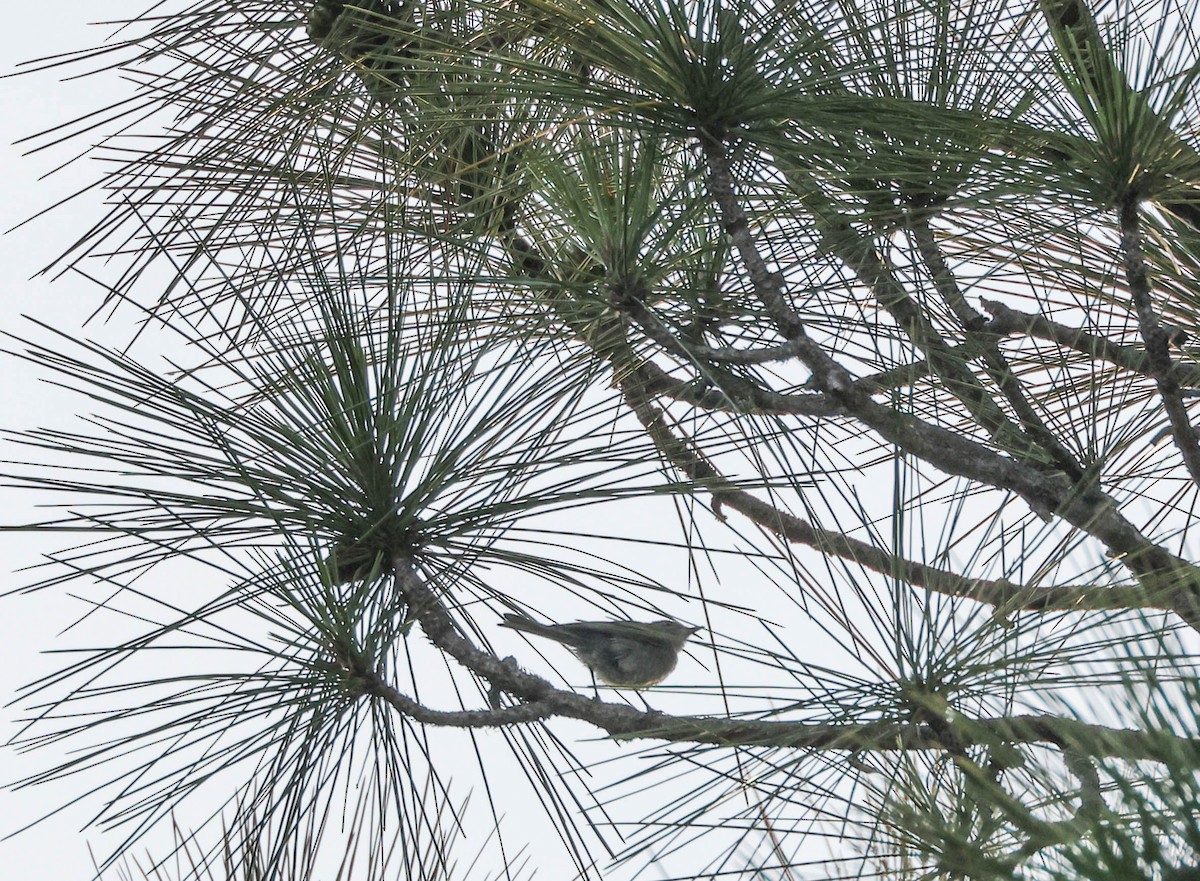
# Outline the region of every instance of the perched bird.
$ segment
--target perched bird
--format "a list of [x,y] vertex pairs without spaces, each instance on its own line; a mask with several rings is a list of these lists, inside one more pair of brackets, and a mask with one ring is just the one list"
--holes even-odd
[[674,670],[680,651],[690,636],[701,629],[670,620],[646,623],[629,621],[581,622],[562,624],[542,624],[522,615],[506,614],[502,626],[550,639],[563,644],[602,681],[616,687],[641,689],[659,683]]

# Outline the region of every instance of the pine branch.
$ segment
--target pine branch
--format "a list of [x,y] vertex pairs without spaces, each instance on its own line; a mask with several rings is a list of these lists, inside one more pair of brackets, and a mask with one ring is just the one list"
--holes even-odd
[[1120,210],[1121,246],[1127,279],[1146,351],[1146,358],[1151,374],[1155,379],[1176,445],[1194,482],[1200,485],[1200,442],[1181,395],[1169,350],[1168,333],[1162,326],[1152,300],[1149,278],[1149,270],[1144,257],[1143,235],[1136,194],[1131,192],[1122,203]]
[[[800,356],[813,371],[816,384],[846,408],[847,412],[911,455],[918,456],[943,471],[1017,493],[1043,516],[1059,515],[1078,528],[1103,542],[1113,556],[1119,557],[1153,596],[1172,595],[1174,609],[1191,625],[1200,630],[1200,612],[1195,607],[1200,586],[1200,569],[1152,542],[1119,512],[1116,501],[1092,485],[1075,486],[1065,474],[1053,475],[1001,456],[968,438],[875,403],[853,387],[846,372],[813,342],[802,347]],[[789,339],[806,339],[802,322],[781,296],[782,277],[770,272],[753,237],[745,215],[737,201],[721,144],[700,132],[709,166],[709,181],[726,226],[746,266],[755,290],[782,334]]]
[[859,752],[932,751],[959,751],[969,745],[1034,744],[1068,747],[1078,756],[1177,763],[1182,760],[1200,762],[1200,739],[1108,727],[1049,715],[1032,715],[969,719],[949,710],[936,725],[886,721],[857,724],[814,723],[679,716],[586,698],[572,692],[555,689],[550,683],[480,649],[463,636],[437,594],[421,578],[410,559],[398,555],[391,560],[395,578],[431,643],[498,689],[527,703],[523,713],[508,709],[442,713],[418,705],[378,683],[363,691],[383,698],[399,712],[432,724],[466,727],[495,727],[560,716],[587,722],[619,739],[650,739],[681,743]]

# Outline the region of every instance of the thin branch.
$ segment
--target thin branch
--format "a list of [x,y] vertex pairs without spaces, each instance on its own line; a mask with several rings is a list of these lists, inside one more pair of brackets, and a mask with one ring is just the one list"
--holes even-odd
[[[1062,347],[1099,361],[1103,361],[1139,374],[1152,376],[1146,353],[1141,349],[1116,343],[1105,337],[1089,333],[1079,328],[1057,323],[1043,316],[1015,309],[997,301],[981,298],[980,303],[992,316],[982,328],[982,332],[1003,336],[1019,334],[1056,343]],[[913,385],[931,374],[927,359],[886,369],[856,380],[854,385],[869,394],[879,394],[898,387]],[[1172,363],[1172,375],[1185,394],[1200,386],[1200,368],[1189,364]],[[1169,330],[1169,343],[1180,345],[1186,333],[1183,329],[1174,327]],[[965,355],[970,345],[964,344],[952,349]]]
[[769,363],[793,359],[799,354],[799,346],[793,342],[788,342],[781,345],[759,349],[742,349],[730,347],[693,346],[689,348],[699,357],[709,361],[745,365]]
[[848,372],[807,336],[803,321],[786,302],[782,293],[783,277],[768,268],[755,243],[746,217],[735,197],[730,169],[724,158],[724,143],[702,131],[697,133],[706,159],[709,187],[721,213],[723,226],[740,255],[756,294],[784,339],[795,345],[798,356],[813,372],[818,388],[836,393],[849,390],[852,380]]
[[735,486],[686,441],[674,435],[661,410],[629,383],[621,386],[627,402],[659,450],[680,471],[712,493],[715,507],[730,507],[764,529],[792,543],[806,545],[824,553],[831,554],[902,581],[941,594],[972,599],[995,607],[999,616],[1018,611],[1087,611],[1121,609],[1156,609],[1168,611],[1175,609],[1174,593],[1168,590],[1153,594],[1140,585],[1105,587],[1091,584],[1055,586],[1027,586],[1008,581],[973,578],[910,560],[839,532],[813,526],[809,522],[776,507]]
[[1047,426],[1026,395],[1021,383],[997,345],[998,336],[986,330],[987,322],[983,315],[969,305],[945,259],[935,237],[927,215],[922,215],[910,227],[919,253],[937,289],[958,320],[963,330],[982,356],[985,369],[1009,402],[1026,433],[1051,455],[1058,467],[1076,481],[1082,478],[1084,469],[1076,458]]
[[699,344],[683,342],[645,305],[641,297],[626,296],[617,305],[630,316],[647,335],[665,349],[693,363],[700,361],[746,365],[767,363],[794,359],[800,354],[803,344],[793,339],[780,345],[759,349],[742,349],[730,347],[711,347]]
[[[1143,350],[1118,344],[1105,337],[1089,333],[1078,327],[1073,327],[1055,322],[1041,315],[1018,310],[998,301],[980,298],[981,305],[993,316],[986,326],[989,331],[1000,335],[1021,334],[1052,342],[1093,359],[1107,362],[1143,375],[1152,375],[1146,354]],[[1199,369],[1190,384],[1200,384]]]
[[[391,561],[397,582],[433,645],[501,690],[535,705],[527,721],[504,709],[494,711],[498,724],[515,724],[554,715],[583,720],[620,739],[651,739],[683,743],[799,749],[891,752],[896,751],[961,749],[964,745],[1006,743],[1069,745],[1081,755],[1174,763],[1184,756],[1200,761],[1200,739],[1180,737],[1169,733],[1116,729],[1048,715],[969,719],[952,712],[938,726],[888,721],[857,724],[806,723],[777,720],[743,720],[711,717],[679,716],[586,698],[573,692],[556,689],[549,682],[479,649],[461,634],[439,596],[422,581],[409,558],[397,554]],[[431,724],[455,725],[459,720],[479,726],[489,711],[441,713],[404,700],[389,703],[400,712],[420,711]],[[947,743],[946,731],[953,732],[952,743]]]
[[544,720],[553,714],[551,708],[540,702],[531,702],[512,707],[482,710],[446,711],[433,710],[404,695],[375,674],[365,677],[360,693],[380,698],[403,715],[423,724],[461,728],[477,728],[498,727]]
[[627,357],[620,359],[620,372],[627,371],[648,389],[653,389],[655,393],[704,410],[737,413],[752,412],[825,418],[845,415],[844,408],[821,393],[789,394],[770,391],[745,378],[723,374],[717,387],[703,380],[683,381],[675,379],[654,363],[638,357],[630,347]]
[[[855,230],[827,201],[819,188],[807,186],[793,174],[788,178],[803,190],[811,215],[821,229],[823,246],[849,266],[908,337],[926,355],[929,365],[947,390],[963,403],[971,417],[1002,447],[1022,456],[1030,454],[1033,443],[1005,414],[958,355],[956,349],[948,345],[881,260],[873,245]],[[706,132],[696,131],[705,158],[709,190],[720,211],[725,226],[749,274],[752,285],[780,333],[790,341],[803,332],[803,321],[782,296],[782,276],[769,270],[750,231],[748,219],[737,199],[724,141]],[[841,383],[842,377],[829,371],[838,366],[818,348],[819,355],[805,358],[820,387],[822,382]]]
[[1175,379],[1168,341],[1169,334],[1161,325],[1153,305],[1149,279],[1149,272],[1144,256],[1143,237],[1137,201],[1131,193],[1122,203],[1120,211],[1121,241],[1126,275],[1146,350],[1148,364],[1156,382],[1171,428],[1175,443],[1194,482],[1200,485],[1200,443],[1181,396],[1179,383]]
[[1046,455],[1037,451],[1034,441],[1013,423],[968,367],[958,348],[951,347],[926,317],[880,256],[872,243],[859,233],[847,222],[828,230],[823,238],[826,244],[857,276],[872,292],[876,301],[888,312],[917,348],[925,353],[929,365],[946,390],[962,403],[973,421],[980,425],[999,446],[1025,459],[1036,461]]
[[[722,373],[719,386],[715,388],[703,383],[676,380],[657,365],[638,355],[621,335],[616,311],[610,326],[598,328],[575,321],[550,299],[550,303],[559,319],[570,328],[575,337],[589,346],[600,357],[610,363],[617,377],[628,377],[644,388],[703,409],[731,412],[755,412],[822,417],[845,415],[841,404],[820,393],[786,394],[769,391],[745,378]],[[523,274],[540,282],[550,282],[554,279],[545,262],[530,242],[518,233],[515,217],[517,206],[509,205],[500,228],[500,239]]]

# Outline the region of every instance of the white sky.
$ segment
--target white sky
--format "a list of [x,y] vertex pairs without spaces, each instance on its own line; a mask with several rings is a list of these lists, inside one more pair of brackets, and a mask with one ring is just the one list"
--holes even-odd
[[[111,76],[60,83],[61,74],[49,72],[0,80],[0,226],[5,230],[96,177],[96,168],[85,161],[41,181],[39,177],[71,155],[65,148],[25,158],[13,141],[102,106],[121,88]],[[74,327],[96,307],[96,288],[83,281],[67,277],[52,284],[45,278],[30,278],[68,245],[67,234],[82,231],[88,217],[99,212],[98,195],[89,193],[73,208],[62,209],[0,239],[0,330],[26,334],[30,329],[20,316],[27,313],[51,324]],[[0,72],[10,73],[19,61],[96,45],[112,28],[87,26],[101,7],[105,16],[114,18],[146,8],[148,0],[53,0],[40,4],[5,4],[5,27],[0,29]],[[0,600],[0,691],[8,702],[15,689],[57,665],[57,660],[38,654],[55,644],[58,632],[79,614],[80,606],[58,593]],[[49,881],[87,879],[93,872],[85,837],[78,832],[88,813],[73,809],[22,835],[0,842],[0,875],[6,878],[40,878]],[[0,384],[0,429],[9,430],[56,422],[63,414],[63,398],[31,375],[28,366],[6,357]],[[16,792],[0,791],[0,834],[62,802],[72,787]],[[0,583],[5,591],[27,583],[29,576],[12,570],[35,559],[37,550],[63,545],[62,537],[39,545],[26,535],[0,535]],[[0,781],[7,783],[42,763],[37,757],[23,757],[8,749],[0,750]],[[0,521],[13,524],[35,515],[18,494],[5,490]],[[2,741],[14,734],[15,707],[3,709]]]

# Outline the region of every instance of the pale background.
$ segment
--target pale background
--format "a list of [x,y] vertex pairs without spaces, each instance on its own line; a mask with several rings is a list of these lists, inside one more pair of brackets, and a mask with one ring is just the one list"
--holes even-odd
[[[32,75],[0,79],[0,226],[5,230],[96,178],[96,169],[81,161],[45,179],[37,179],[79,151],[81,144],[24,157],[27,147],[12,142],[105,105],[121,88],[112,75],[61,83],[62,73],[48,71]],[[45,277],[31,278],[67,246],[66,230],[82,231],[88,217],[100,215],[99,196],[89,193],[74,204],[0,238],[0,331],[28,333],[22,314],[74,328],[96,305],[94,288],[72,277],[52,283]],[[36,4],[6,4],[0,38],[0,72],[10,74],[21,61],[98,44],[112,27],[87,27],[102,7],[104,17],[115,18],[145,8],[145,1],[52,0]],[[7,703],[17,688],[56,666],[56,660],[40,653],[55,644],[57,634],[79,614],[79,606],[59,593],[0,600],[0,690]],[[89,816],[86,809],[71,809],[20,835],[0,842],[0,879],[84,880],[93,874],[87,838],[78,831]],[[0,428],[5,431],[56,422],[62,415],[62,396],[32,376],[26,365],[7,357],[0,366]],[[8,835],[17,825],[51,810],[71,794],[70,786],[0,793],[0,835]],[[31,580],[14,569],[35,561],[38,548],[48,549],[65,544],[61,539],[37,544],[26,535],[0,534],[0,584],[6,592]],[[41,761],[0,750],[0,782],[7,784]],[[22,522],[36,515],[20,495],[4,490],[0,523]],[[1,741],[15,733],[16,707],[4,708]],[[14,348],[7,339],[0,347]],[[5,459],[14,455],[6,446]]]

